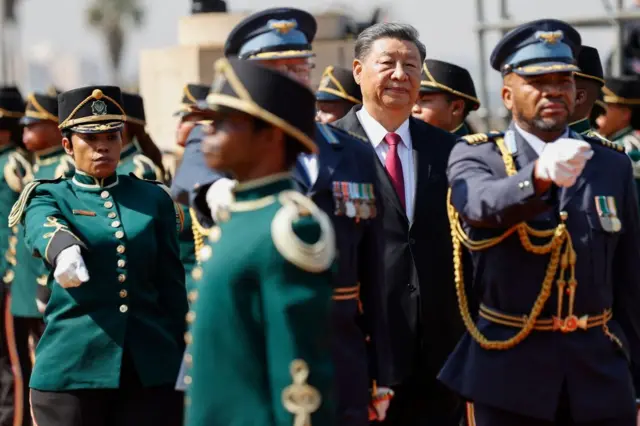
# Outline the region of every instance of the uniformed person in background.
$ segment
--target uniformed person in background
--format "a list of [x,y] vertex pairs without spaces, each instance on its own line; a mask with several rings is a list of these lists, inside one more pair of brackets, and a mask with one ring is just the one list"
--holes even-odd
[[37,180],[25,187],[10,214],[10,226],[23,222],[27,248],[46,263],[49,273],[47,284],[52,293],[44,315],[46,326],[37,348],[36,360],[31,379],[31,406],[34,423],[42,426],[181,425],[183,406],[182,396],[172,388],[184,348],[185,316],[188,310],[184,285],[184,270],[180,262],[177,235],[182,223],[180,211],[160,184],[116,173],[121,151],[121,131],[125,117],[119,88],[110,86],[76,88],[60,95],[58,113],[65,151],[74,158],[76,170],[72,179]]
[[605,80],[605,85],[602,89],[603,99],[607,106],[606,113],[598,118],[598,133],[616,143],[622,146],[632,161],[634,169],[634,175],[640,199],[640,137],[637,132],[640,127],[640,79],[636,76],[623,76],[621,77],[610,77]]
[[[43,314],[50,293],[46,286],[47,282],[48,272],[41,259],[35,258],[25,244],[23,236],[24,230],[22,225],[17,225],[18,230],[12,238],[16,248],[15,258],[16,262],[15,273],[11,289],[11,301],[12,327],[7,327],[7,339],[16,349],[16,357],[12,357],[13,370],[16,374],[16,402],[21,401],[23,406],[16,413],[16,424],[31,425],[31,417],[29,411],[29,382],[35,357],[33,352],[44,329]],[[28,184],[31,179],[51,179],[73,176],[74,166],[72,158],[66,154],[62,145],[62,137],[58,124],[58,103],[56,94],[32,93],[28,95],[25,115],[19,122],[24,126],[23,142],[27,150],[35,155],[32,170],[34,175],[24,179],[23,184]]]
[[155,159],[150,158],[155,155],[158,155],[159,151],[156,153],[157,148],[145,130],[146,122],[146,116],[142,97],[136,94],[122,92],[123,105],[126,115],[126,122],[122,132],[123,138],[123,145],[118,173],[123,175],[127,175],[132,172],[139,178],[159,181],[164,183],[164,174],[161,156]]
[[575,109],[570,119],[570,129],[581,134],[588,134],[593,131],[593,127],[591,123],[591,117],[597,100],[601,92],[601,88],[605,84],[603,73],[602,63],[597,49],[590,46],[582,46],[577,59],[577,66],[581,69],[575,73],[576,99]]
[[[376,154],[367,140],[323,123],[317,123],[314,139],[318,149],[318,154],[302,154],[295,163],[293,174],[297,189],[311,198],[321,210],[331,217],[337,235],[338,271],[334,280],[334,305],[332,340],[338,399],[336,424],[354,426],[369,425],[369,417],[384,419],[391,394],[389,387],[390,373],[389,329],[386,320],[386,296],[384,292],[382,209],[378,175],[373,165],[377,161]],[[284,73],[310,87],[313,54],[311,45],[316,34],[317,24],[312,14],[293,8],[273,8],[256,13],[244,19],[231,31],[225,44],[224,53],[226,57],[238,57]],[[206,194],[215,219],[217,204],[223,205],[229,200],[228,189],[233,182],[228,178],[218,180],[208,187],[204,184],[198,194]],[[296,103],[286,103],[287,108],[297,109]]]
[[[544,425],[607,426],[636,426],[635,390],[640,389],[640,291],[640,224],[631,165],[619,146],[603,139],[581,135],[567,128],[577,95],[573,73],[579,71],[574,60],[582,42],[578,31],[563,21],[549,19],[523,24],[505,35],[491,54],[491,65],[503,75],[502,100],[514,119],[507,131],[466,136],[455,145],[449,160],[448,176],[451,187],[449,209],[454,246],[455,274],[462,315],[468,330],[442,371],[439,379],[469,400],[468,423],[480,426],[540,426]],[[467,307],[460,256],[461,245],[471,249],[474,262],[473,291],[481,302],[477,322]]]
[[426,59],[423,64],[421,77],[420,96],[413,110],[413,116],[435,126],[460,136],[468,135],[470,131],[466,121],[468,114],[480,108],[480,102],[476,94],[475,87],[471,76],[467,70],[454,64],[434,59]]
[[[0,288],[0,322],[2,329],[0,347],[0,426],[12,426],[21,422],[14,423],[14,411],[20,421],[20,410],[24,407],[19,399],[22,392],[14,390],[14,386],[20,384],[15,382],[10,355],[16,356],[15,347],[8,345],[5,331],[7,327],[6,319],[10,313],[10,305],[9,286],[12,282],[15,274],[16,256],[15,240],[12,228],[7,225],[7,220],[11,207],[18,198],[25,182],[33,178],[30,163],[22,141],[22,130],[19,121],[24,115],[25,104],[21,94],[16,87],[0,87],[0,166],[3,173],[3,178],[0,182],[0,217],[2,221],[0,225],[0,274],[2,281]],[[14,393],[18,396],[14,402]]]
[[[306,425],[329,426],[334,424],[333,373],[330,338],[331,330],[332,265],[335,258],[335,235],[329,218],[309,199],[295,190],[290,171],[301,152],[315,152],[314,136],[315,98],[310,89],[281,73],[261,67],[257,63],[232,59],[220,59],[215,66],[216,72],[208,103],[215,111],[215,130],[203,141],[203,150],[209,166],[233,175],[238,183],[232,190],[233,202],[218,212],[218,223],[209,236],[211,244],[205,252],[202,279],[194,312],[188,316],[192,323],[192,382],[187,417],[188,426],[233,425]],[[289,103],[281,102],[284,93]]]
[[601,90],[597,99],[594,104],[589,118],[590,122],[591,128],[599,132],[599,127],[597,122],[599,117],[606,114],[607,109],[607,105],[603,99],[604,96]]
[[362,103],[362,94],[359,85],[357,85],[353,76],[353,72],[349,69],[331,65],[324,70],[316,95],[316,109],[317,111],[316,120],[323,123],[331,123],[345,116],[354,105],[358,105]]

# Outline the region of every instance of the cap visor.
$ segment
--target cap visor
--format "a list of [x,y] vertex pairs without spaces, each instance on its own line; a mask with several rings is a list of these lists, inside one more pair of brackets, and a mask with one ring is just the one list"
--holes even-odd
[[273,52],[266,52],[260,53],[256,55],[251,56],[246,59],[253,60],[272,60],[285,59],[308,58],[316,56],[313,52],[309,51],[299,51],[291,50],[293,51],[281,52],[277,51]]
[[329,93],[321,91],[317,91],[319,92],[316,92],[316,100],[319,101],[325,101],[329,102],[334,101],[344,101],[346,100],[334,94]]
[[45,120],[43,120],[38,118],[25,116],[21,118],[19,122],[21,126],[27,126],[40,122]]
[[435,87],[427,86],[421,86],[420,89],[420,93],[444,93],[445,91],[441,89]]
[[555,61],[551,61],[547,62],[544,62],[532,64],[516,68],[513,69],[513,72],[522,76],[531,76],[555,73],[572,72],[579,72],[580,70],[576,65]]

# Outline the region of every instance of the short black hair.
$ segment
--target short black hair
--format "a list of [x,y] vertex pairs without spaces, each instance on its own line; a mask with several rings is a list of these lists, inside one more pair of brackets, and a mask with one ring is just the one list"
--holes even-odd
[[426,50],[425,46],[419,39],[419,33],[416,28],[408,24],[394,23],[379,23],[367,28],[359,34],[355,44],[355,58],[362,61],[367,57],[371,50],[373,45],[377,40],[385,38],[390,38],[414,43],[420,52],[421,62],[424,62],[426,55]]

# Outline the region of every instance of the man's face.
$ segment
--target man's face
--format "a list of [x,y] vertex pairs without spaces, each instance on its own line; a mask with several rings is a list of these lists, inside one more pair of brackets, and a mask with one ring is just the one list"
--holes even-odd
[[205,120],[211,114],[208,114],[203,111],[196,111],[190,113],[186,115],[181,118],[177,125],[176,134],[176,139],[178,146],[184,147],[187,141],[187,139],[191,131],[196,125],[198,121]]
[[625,106],[616,104],[608,104],[605,114],[599,116],[596,120],[598,127],[598,132],[604,136],[608,137],[630,125],[632,114],[631,109]]
[[434,93],[422,92],[412,111],[414,117],[447,131],[452,131],[461,124],[464,111],[464,101],[460,100],[451,101],[449,97],[443,93]]
[[318,101],[316,104],[316,121],[323,123],[331,123],[338,120],[346,115],[350,109],[354,105],[347,101]]
[[56,146],[61,146],[62,136],[57,124],[49,120],[43,120],[35,122],[24,127],[23,134],[23,142],[26,148],[31,152],[35,152],[47,149]]
[[410,112],[418,98],[421,74],[421,58],[419,50],[414,43],[391,38],[383,38],[375,41],[366,57],[361,61],[357,59],[354,62],[354,75],[356,82],[360,85],[365,102],[374,104],[383,109]]
[[552,73],[534,76],[521,76],[515,73],[508,74],[505,78],[502,93],[503,102],[506,108],[511,111],[516,122],[524,124],[531,130],[537,130],[543,132],[554,132],[564,130],[575,107],[576,89],[573,74],[566,72],[561,73]]
[[311,72],[314,67],[313,63],[311,62],[311,58],[288,58],[286,59],[278,59],[258,60],[259,64],[267,68],[277,70],[286,74],[291,78],[300,82],[300,83],[310,87],[311,85]]
[[244,176],[249,171],[255,169],[255,165],[259,163],[263,158],[270,157],[274,155],[269,132],[271,128],[263,129],[256,131],[254,119],[249,115],[239,112],[232,111],[221,113],[215,116],[215,126],[209,126],[209,134],[203,139],[202,150],[209,168],[229,172],[235,176]]

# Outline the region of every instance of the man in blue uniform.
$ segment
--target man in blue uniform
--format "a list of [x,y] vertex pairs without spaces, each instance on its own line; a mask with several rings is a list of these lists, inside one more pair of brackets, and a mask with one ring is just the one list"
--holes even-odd
[[582,46],[577,59],[577,64],[581,71],[574,73],[576,88],[576,103],[575,110],[570,119],[570,126],[571,130],[584,135],[593,131],[591,117],[602,88],[605,82],[601,60],[597,49],[590,46]]
[[[337,425],[368,425],[370,402],[379,408],[371,410],[371,418],[383,419],[390,394],[388,389],[390,358],[386,320],[386,300],[383,293],[383,238],[381,222],[381,204],[376,170],[371,166],[376,160],[375,153],[366,140],[322,123],[317,123],[315,142],[320,153],[300,156],[293,172],[299,190],[312,198],[316,205],[331,217],[336,233],[336,243],[339,254],[338,269],[334,283],[333,348],[338,399]],[[282,71],[304,84],[310,85],[311,59],[314,55],[310,47],[316,32],[316,22],[312,15],[301,10],[289,8],[275,8],[256,13],[246,18],[232,30],[225,44],[225,56],[255,61],[266,67]],[[211,213],[216,216],[216,200],[221,200],[221,205],[228,201],[229,179],[218,179],[211,185],[202,189],[213,208]]]
[[[453,149],[449,162],[448,177],[451,187],[449,211],[452,229],[457,290],[462,314],[468,331],[441,372],[439,379],[470,401],[467,420],[479,426],[539,426],[548,425],[631,426],[636,424],[635,389],[640,389],[640,283],[637,266],[640,262],[640,226],[631,165],[621,148],[604,139],[583,136],[567,128],[574,107],[576,90],[573,73],[579,70],[573,61],[582,41],[576,30],[564,22],[550,19],[524,24],[505,35],[491,54],[491,65],[503,75],[502,101],[513,114],[513,122],[505,132],[464,136]],[[471,249],[474,266],[473,291],[480,303],[477,322],[467,306],[460,260],[462,245]]]

